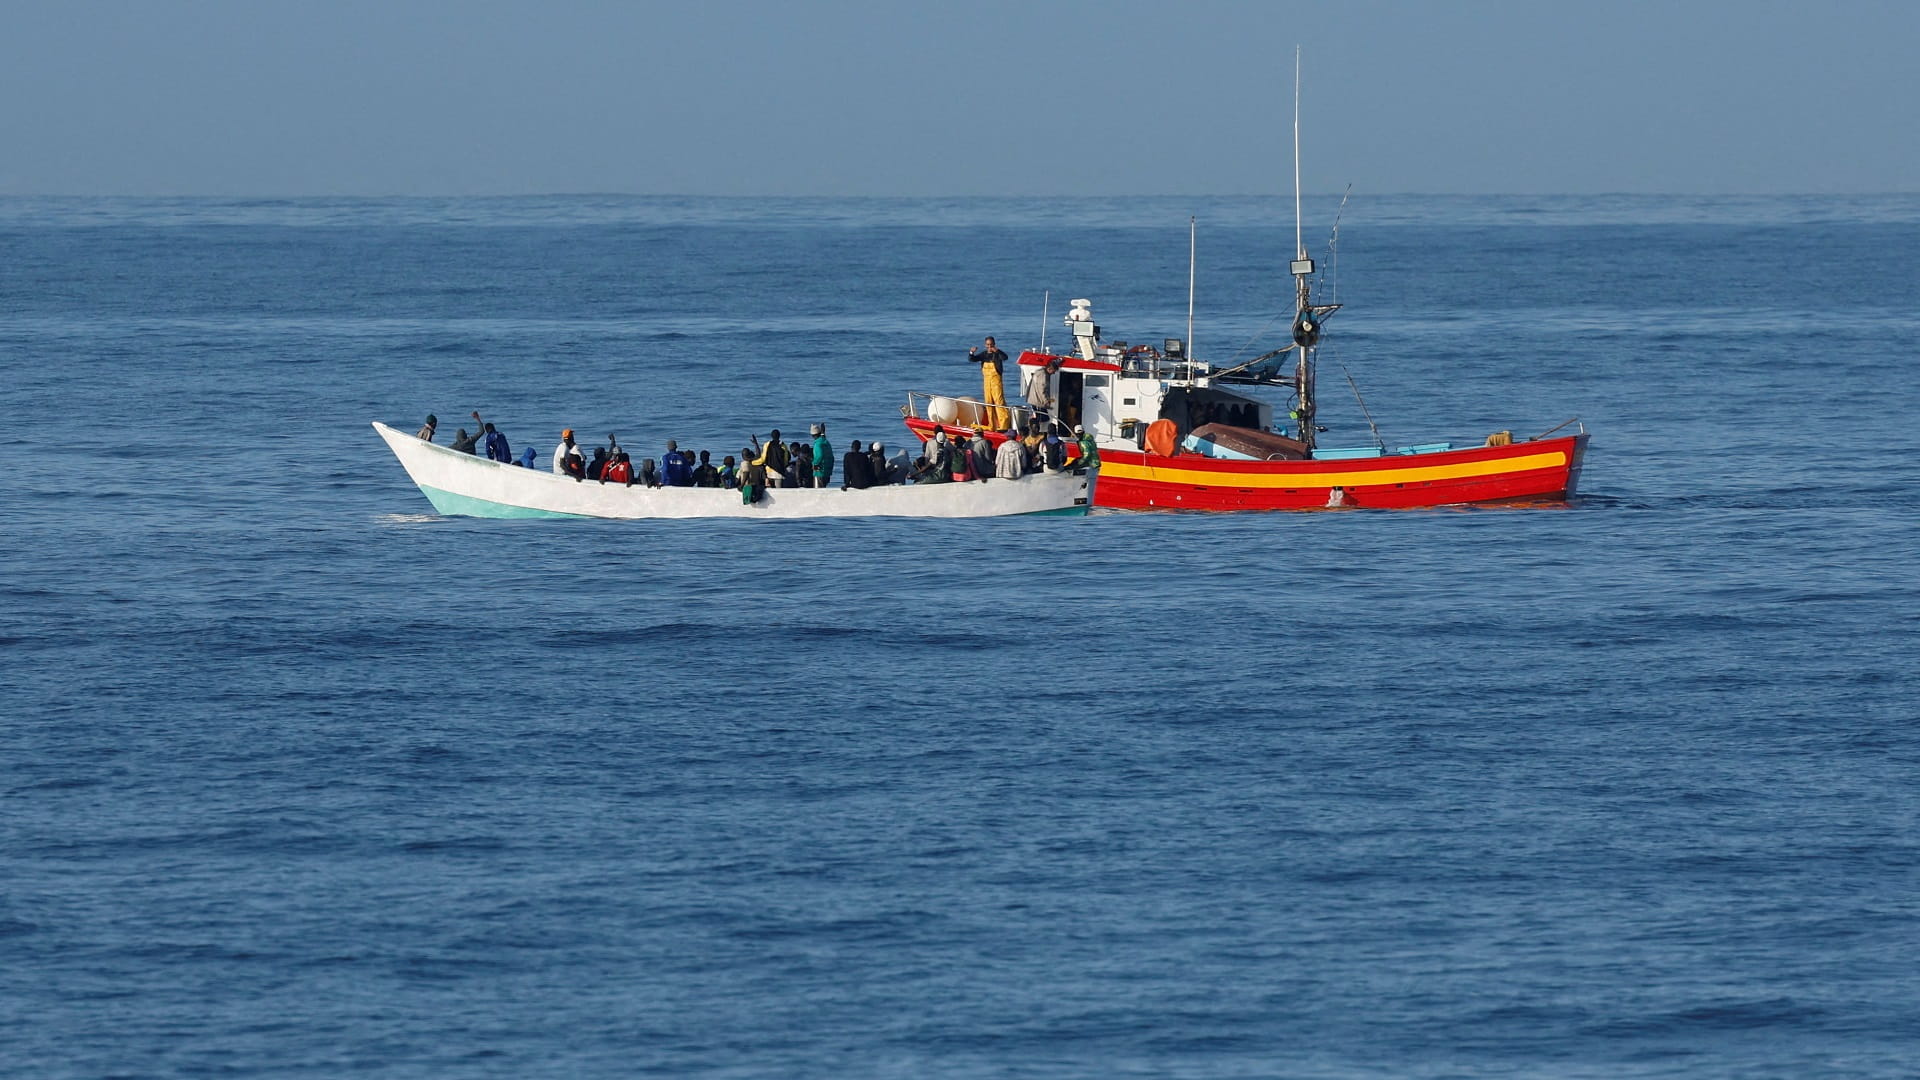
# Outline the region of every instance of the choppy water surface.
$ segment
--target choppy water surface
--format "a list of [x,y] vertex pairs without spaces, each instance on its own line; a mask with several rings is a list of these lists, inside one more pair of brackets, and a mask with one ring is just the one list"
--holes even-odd
[[898,442],[904,391],[971,387],[964,351],[983,334],[1035,345],[1043,298],[1089,297],[1110,338],[1184,333],[1186,215],[1200,218],[1198,349],[1217,358],[1263,352],[1284,332],[1291,209],[1282,200],[0,200],[0,649],[0,1072],[24,1076],[1909,1076],[1920,1049],[1916,556],[1920,202],[1884,200],[1357,199],[1344,216],[1324,397],[1334,441],[1368,441],[1337,365],[1348,365],[1389,441],[1538,432],[1577,413],[1594,433],[1581,499],[1566,510],[790,523],[488,522],[435,518],[366,424],[481,412],[544,457],[565,425],[655,454],[666,439],[724,454],[771,426]]

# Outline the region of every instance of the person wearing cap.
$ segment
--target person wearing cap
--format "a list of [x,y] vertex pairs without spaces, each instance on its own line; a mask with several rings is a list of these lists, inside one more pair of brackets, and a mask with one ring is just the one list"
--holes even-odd
[[1082,471],[1089,467],[1097,467],[1100,462],[1099,452],[1093,438],[1083,427],[1076,425],[1073,430],[1077,438],[1080,454],[1075,466],[1075,471]]
[[826,436],[826,428],[824,423],[816,423],[811,426],[812,442],[811,449],[812,473],[811,481],[814,488],[827,488],[834,470],[833,450]]
[[987,405],[987,421],[996,430],[1004,429],[1008,422],[1002,375],[1004,366],[1007,361],[1007,354],[998,348],[992,335],[984,338],[984,349],[978,346],[969,350],[969,360],[980,365],[983,385],[983,400]]
[[430,413],[426,418],[425,424],[416,432],[416,437],[423,441],[431,443],[434,437],[437,425],[437,417]]
[[916,483],[942,483],[951,481],[952,463],[950,459],[952,447],[948,441],[944,429],[936,429],[934,437],[925,442],[920,462],[925,464],[923,469],[917,463],[913,478]]
[[883,444],[877,441],[869,443],[868,455],[870,466],[870,473],[876,486],[882,486],[894,483],[893,475],[886,456]]
[[585,462],[580,449],[575,441],[573,429],[567,428],[562,431],[561,440],[554,452],[551,469],[554,474],[571,476],[578,480],[584,479],[586,475]]

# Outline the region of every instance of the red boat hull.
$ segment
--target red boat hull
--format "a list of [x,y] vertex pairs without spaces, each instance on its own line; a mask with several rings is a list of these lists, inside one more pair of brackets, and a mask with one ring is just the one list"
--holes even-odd
[[1506,445],[1356,459],[1258,462],[1216,459],[1190,454],[1163,457],[1142,452],[1103,449],[1093,505],[1113,509],[1234,511],[1323,509],[1331,507],[1414,508],[1476,503],[1541,503],[1565,501],[1576,493],[1579,470],[1587,439],[1585,434]]
[[[1101,449],[1101,467],[1092,495],[1095,508],[1138,510],[1259,511],[1346,508],[1404,509],[1478,503],[1533,504],[1563,502],[1575,495],[1587,433],[1496,446],[1352,459],[1267,461],[1218,459],[1189,453],[1166,457],[1140,451]],[[914,417],[905,423],[923,441],[942,428],[955,438],[972,434],[968,429],[953,425],[939,425]],[[1004,436],[988,431],[986,436],[996,447]]]

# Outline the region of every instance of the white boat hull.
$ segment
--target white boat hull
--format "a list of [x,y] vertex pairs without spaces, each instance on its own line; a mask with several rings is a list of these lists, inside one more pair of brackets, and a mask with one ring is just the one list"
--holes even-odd
[[879,516],[961,518],[1034,514],[1083,515],[1090,504],[1092,479],[1086,475],[1050,474],[984,482],[881,486],[862,490],[820,489],[770,489],[757,505],[744,505],[738,490],[687,487],[653,488],[581,481],[546,470],[522,468],[430,443],[376,421],[373,426],[440,514],[496,518],[571,517],[632,519],[655,518],[798,518]]

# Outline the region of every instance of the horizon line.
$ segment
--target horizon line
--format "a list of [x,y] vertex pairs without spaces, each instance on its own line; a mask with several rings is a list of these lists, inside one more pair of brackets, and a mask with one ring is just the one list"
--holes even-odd
[[[544,192],[440,193],[254,193],[0,192],[0,199],[171,199],[260,201],[325,200],[433,200],[456,199],[489,200],[563,198],[767,200],[951,200],[1000,201],[1050,199],[1071,200],[1152,199],[1293,199],[1292,194],[1273,192],[1144,193],[1076,194],[1026,194],[732,193],[579,191]],[[1704,199],[1803,198],[1879,198],[1920,196],[1920,189],[1840,192],[1546,191],[1468,192],[1408,191],[1366,193],[1369,198],[1679,198]],[[1343,192],[1306,192],[1307,197],[1332,198]]]

